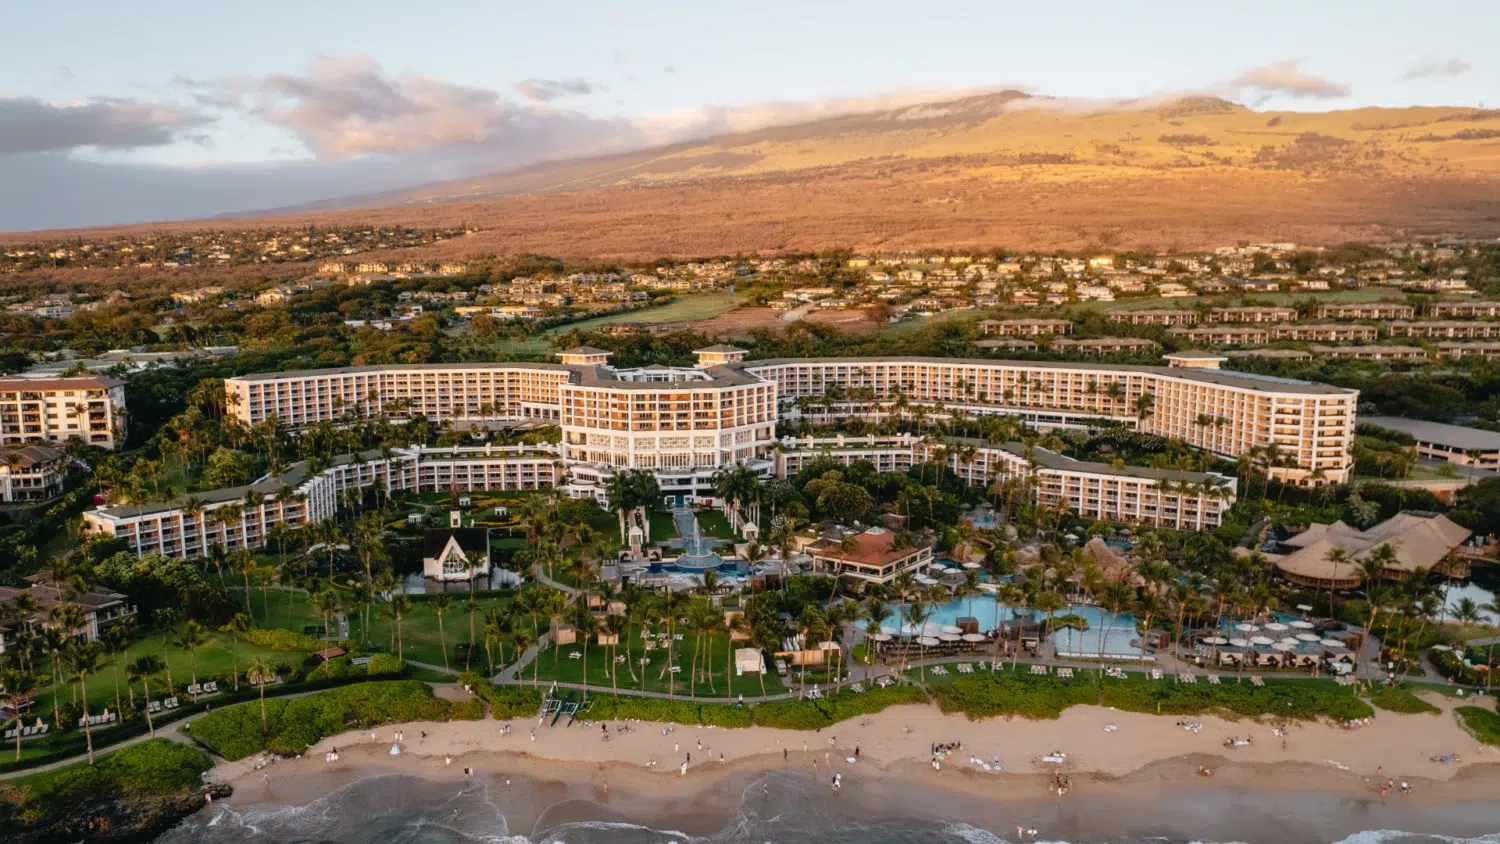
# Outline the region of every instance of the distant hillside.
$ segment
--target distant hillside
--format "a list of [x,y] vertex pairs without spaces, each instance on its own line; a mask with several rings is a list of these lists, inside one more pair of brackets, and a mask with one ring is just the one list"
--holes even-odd
[[1316,243],[1407,238],[1422,235],[1500,236],[1500,111],[1445,107],[1266,113],[1209,97],[1104,108],[1005,92],[740,134],[610,157],[557,162],[233,223],[324,219],[435,225],[465,221],[486,231],[419,252],[434,257],[533,251],[557,254],[631,257],[831,248],[1005,247],[1040,249],[1114,247],[1190,248],[1266,239]]

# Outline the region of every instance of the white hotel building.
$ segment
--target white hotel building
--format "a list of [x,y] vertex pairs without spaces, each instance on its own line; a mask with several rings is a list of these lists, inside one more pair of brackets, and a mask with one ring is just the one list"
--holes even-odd
[[[1348,480],[1357,391],[1306,382],[1215,370],[1220,358],[1202,358],[1203,368],[907,357],[745,360],[743,350],[720,346],[700,350],[697,367],[611,368],[602,350],[582,348],[561,353],[562,363],[490,363],[382,366],[259,374],[226,379],[230,410],[248,425],[273,419],[292,428],[383,409],[397,417],[418,414],[471,421],[544,420],[561,426],[561,444],[544,448],[401,449],[388,462],[377,454],[343,458],[311,478],[305,465],[250,487],[200,494],[205,512],[238,503],[246,512],[229,525],[183,509],[183,502],[103,508],[84,514],[91,530],[128,539],[138,552],[198,556],[215,540],[229,547],[264,544],[269,524],[280,519],[294,524],[333,514],[340,489],[354,485],[425,491],[448,489],[455,477],[464,490],[562,487],[568,496],[605,499],[604,485],[617,469],[654,471],[670,506],[712,501],[714,472],[727,465],[746,465],[765,477],[795,474],[804,459],[832,449],[825,443],[777,444],[774,427],[779,416],[878,417],[919,407],[938,417],[953,412],[1014,415],[1039,428],[1080,427],[1103,418],[1187,443],[1231,459],[1274,443],[1286,464],[1270,470],[1288,482],[1307,485]],[[1232,480],[1209,474],[1165,473],[1084,463],[1039,450],[1026,456],[1017,445],[973,445],[969,461],[951,458],[956,472],[978,485],[1000,476],[1034,478],[1037,499],[1088,517],[1195,528],[1215,525],[1233,495]],[[901,469],[933,456],[922,447],[892,440],[862,448],[879,470]],[[307,496],[303,501],[275,501],[283,484]],[[262,500],[243,508],[246,492]]]

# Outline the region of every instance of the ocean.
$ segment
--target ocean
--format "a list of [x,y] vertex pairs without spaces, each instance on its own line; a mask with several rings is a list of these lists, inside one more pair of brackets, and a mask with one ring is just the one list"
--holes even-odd
[[[802,773],[760,774],[732,786],[740,793],[720,806],[624,807],[568,796],[518,776],[508,788],[500,777],[440,781],[400,773],[364,777],[302,804],[211,805],[158,838],[156,844],[235,844],[254,841],[281,844],[628,844],[799,844],[803,842],[848,842],[852,844],[1014,844],[1021,842],[1125,844],[1262,844],[1439,844],[1500,844],[1500,807],[1486,806],[1383,806],[1379,802],[1329,796],[1203,790],[1149,802],[1084,797],[1044,803],[988,801],[910,785],[846,787],[835,795],[829,784]],[[651,815],[650,825],[628,819],[625,810]]]

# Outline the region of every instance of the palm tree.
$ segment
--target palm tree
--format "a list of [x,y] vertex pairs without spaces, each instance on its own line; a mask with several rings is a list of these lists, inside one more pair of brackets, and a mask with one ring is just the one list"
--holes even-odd
[[395,622],[398,651],[398,658],[404,662],[404,616],[410,610],[412,603],[411,597],[404,593],[392,594],[388,601],[388,609]]
[[323,619],[324,639],[332,638],[332,617],[340,613],[342,609],[340,598],[333,589],[329,588],[318,592],[311,597],[311,609]]
[[251,605],[251,591],[249,583],[249,577],[256,569],[256,561],[253,553],[247,547],[233,552],[232,558],[234,570],[242,575],[244,580],[245,600],[246,611],[253,623],[254,619]]
[[910,603],[906,608],[906,617],[909,624],[914,628],[919,647],[919,659],[921,680],[925,685],[925,664],[921,664],[925,659],[925,646],[922,642],[923,637],[923,628],[932,615],[932,609],[919,599]]
[[452,594],[445,592],[440,592],[434,596],[430,603],[437,617],[439,629],[440,644],[442,649],[444,670],[448,670],[449,665],[446,647],[446,638],[443,623],[444,614],[452,607]]
[[1332,566],[1332,572],[1329,582],[1329,618],[1335,617],[1334,600],[1334,593],[1339,571],[1339,566],[1349,563],[1348,551],[1340,547],[1334,547],[1329,550],[1325,556],[1324,560]]
[[247,668],[246,675],[248,681],[259,686],[259,705],[263,732],[268,730],[266,710],[264,704],[264,689],[276,676],[274,670],[266,658],[258,656],[251,660]]
[[[176,646],[188,652],[190,656],[192,683],[194,687],[198,686],[196,675],[196,650],[210,641],[209,635],[196,620],[188,620],[178,632],[175,638]],[[196,702],[198,694],[194,693],[194,701]]]
[[231,635],[233,687],[237,692],[240,678],[240,673],[238,667],[239,645],[241,640],[253,626],[248,616],[243,613],[236,613],[224,629]]
[[[534,628],[522,624],[515,627],[511,634],[512,641],[518,651],[522,656],[528,648],[535,643],[537,637]],[[538,660],[534,656],[532,660],[533,670],[533,686],[537,685]]]
[[892,614],[892,610],[886,602],[878,598],[870,599],[866,607],[865,614],[867,620],[866,627],[867,637],[874,646],[874,655],[877,659],[879,655],[879,641],[873,638],[882,634],[882,627]]
[[87,643],[71,649],[69,660],[73,677],[79,682],[81,689],[81,700],[88,758],[91,766],[95,760],[92,742],[92,728],[89,717],[87,690],[87,676],[99,669],[99,647],[97,643]]
[[22,707],[24,701],[35,686],[35,678],[31,673],[21,669],[18,662],[14,665],[0,670],[0,685],[8,699],[12,717],[11,724],[14,728],[16,739],[15,761],[19,762],[21,757]]
[[134,659],[129,668],[129,674],[132,679],[141,680],[143,687],[146,716],[150,735],[154,738],[154,725],[151,715],[151,694],[149,688],[150,679],[163,670],[164,664],[160,657],[152,654],[147,654]]
[[119,655],[127,649],[134,631],[134,618],[118,619],[113,625],[104,630],[100,638],[109,655],[114,688],[115,710],[123,720],[124,712],[121,703],[119,676]]
[[599,624],[593,615],[587,611],[587,606],[580,606],[580,611],[577,615],[575,625],[577,635],[581,641],[582,657],[581,661],[582,665],[581,671],[584,699],[587,700],[588,692],[588,677],[589,671],[588,654],[589,640],[599,631]]

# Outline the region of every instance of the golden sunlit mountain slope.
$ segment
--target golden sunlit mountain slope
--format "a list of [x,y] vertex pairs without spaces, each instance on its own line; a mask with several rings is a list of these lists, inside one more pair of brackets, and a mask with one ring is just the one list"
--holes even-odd
[[750,132],[604,158],[556,162],[341,204],[231,223],[354,220],[429,225],[466,222],[485,231],[417,252],[428,257],[532,251],[556,254],[630,257],[832,248],[1006,247],[1043,249],[1109,247],[1193,248],[1268,239],[1313,243],[1410,238],[1421,235],[1500,236],[1500,111],[1450,107],[1372,108],[1333,112],[1260,112],[1207,96],[1106,106],[1006,92]]

